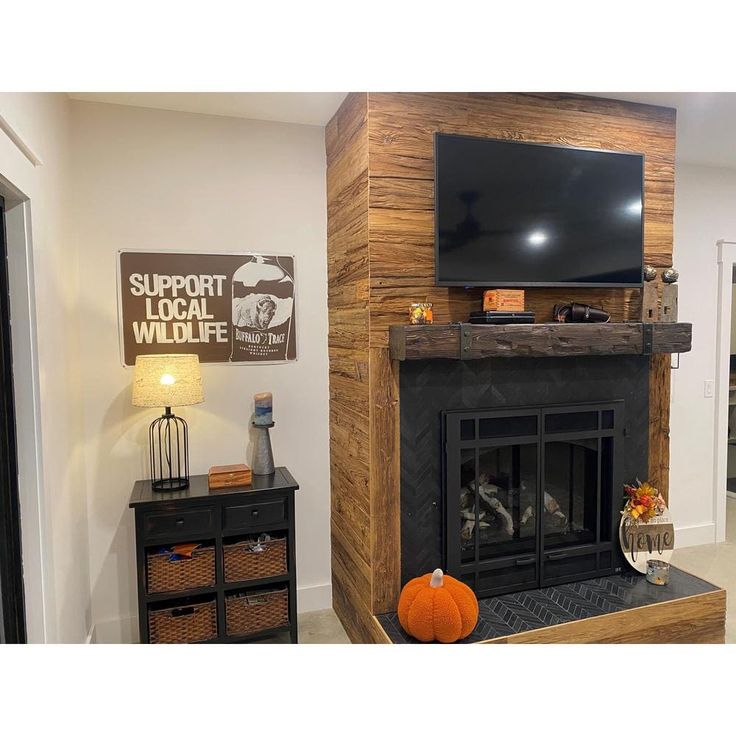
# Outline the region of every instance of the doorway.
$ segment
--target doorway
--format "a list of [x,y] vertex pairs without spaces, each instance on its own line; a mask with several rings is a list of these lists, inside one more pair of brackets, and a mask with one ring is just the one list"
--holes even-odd
[[0,643],[26,643],[26,633],[23,576],[21,546],[21,536],[14,392],[13,387],[10,304],[5,211],[5,200],[0,196]]

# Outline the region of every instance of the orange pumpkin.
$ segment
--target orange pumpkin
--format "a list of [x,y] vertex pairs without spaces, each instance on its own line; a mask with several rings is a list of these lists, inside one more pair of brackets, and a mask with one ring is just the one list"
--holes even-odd
[[477,600],[473,592],[467,585],[448,575],[444,575],[441,569],[437,569],[433,572],[411,580],[405,585],[400,595],[398,607],[398,616],[401,625],[407,633],[422,642],[438,641],[444,643],[451,643],[468,636],[476,626],[479,610]]

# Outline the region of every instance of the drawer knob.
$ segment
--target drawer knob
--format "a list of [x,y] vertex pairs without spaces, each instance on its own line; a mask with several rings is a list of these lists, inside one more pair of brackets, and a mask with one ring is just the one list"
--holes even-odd
[[253,511],[252,509],[252,517],[254,518],[258,518],[259,514],[259,513],[258,509],[254,509]]
[[176,519],[175,524],[178,527],[180,527],[184,525],[184,519],[180,518],[181,519]]

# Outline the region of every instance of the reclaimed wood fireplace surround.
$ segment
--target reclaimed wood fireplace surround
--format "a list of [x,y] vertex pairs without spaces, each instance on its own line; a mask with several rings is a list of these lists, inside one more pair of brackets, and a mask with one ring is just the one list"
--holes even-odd
[[[390,326],[406,324],[410,302],[432,301],[435,324],[461,322],[479,305],[480,291],[434,286],[433,133],[442,132],[645,153],[645,262],[658,268],[672,265],[675,133],[675,110],[575,95],[547,94],[461,94],[351,93],[326,127],[328,232],[332,574],[334,608],[353,641],[386,641],[374,615],[395,610],[400,590],[400,490],[398,360],[396,341],[412,339],[394,336],[394,354],[390,349]],[[641,292],[635,289],[537,289],[526,289],[526,301],[539,323],[551,320],[553,303],[575,301],[598,304],[611,313],[613,322],[638,322],[641,310]],[[653,354],[650,359],[649,476],[667,494],[669,459],[669,354]],[[642,343],[641,324],[623,327],[629,345]]]

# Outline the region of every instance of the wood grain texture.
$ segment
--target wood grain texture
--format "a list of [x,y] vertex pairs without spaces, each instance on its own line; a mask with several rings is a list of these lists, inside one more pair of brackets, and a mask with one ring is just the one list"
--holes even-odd
[[401,555],[400,512],[400,466],[395,460],[399,455],[400,444],[399,423],[399,388],[398,365],[390,360],[388,348],[372,348],[370,352],[370,408],[371,448],[370,465],[372,590],[373,613],[382,613],[394,610],[401,588],[400,567],[396,565]]
[[[332,466],[338,469],[332,482],[334,522],[339,534],[336,585],[348,575],[346,557],[351,554],[368,564],[368,579],[349,581],[334,598],[346,604],[358,596],[362,610],[371,613],[395,608],[400,564],[397,529],[399,489],[398,406],[395,402],[388,331],[392,324],[406,324],[411,301],[431,301],[436,323],[460,322],[479,306],[483,291],[436,287],[434,269],[434,190],[433,133],[442,132],[644,153],[645,157],[644,226],[645,262],[659,268],[671,266],[674,190],[675,110],[567,94],[357,93],[349,95],[326,129],[328,200],[328,265],[330,325],[330,405],[338,406],[343,427],[331,442]],[[634,289],[560,289],[526,289],[526,303],[540,322],[551,320],[554,303],[574,301],[589,303],[607,310],[615,322],[641,320],[641,291]],[[667,484],[669,375],[664,369],[666,357],[652,359],[651,471],[663,488]],[[353,455],[346,437],[352,427],[361,439],[368,433],[367,467]],[[348,502],[352,470],[362,498]],[[363,621],[353,631],[364,640],[371,633],[370,621]],[[365,514],[369,520],[368,552],[365,543]]]
[[350,636],[356,640],[366,639],[368,631],[358,621],[370,619],[372,570],[370,529],[371,521],[369,475],[370,471],[368,301],[368,192],[367,109],[365,95],[351,94],[326,127],[328,239],[327,246],[328,269],[330,420],[331,516],[333,604]]
[[718,590],[694,596],[589,618],[480,642],[486,644],[531,644],[554,643],[562,644],[611,643],[654,644],[693,643],[725,643],[726,590]]
[[667,355],[652,355],[650,359],[649,392],[649,480],[662,494],[665,500],[668,501],[669,487],[669,465],[670,459],[669,444],[671,356]]
[[[692,324],[687,323],[655,323],[645,326],[640,323],[500,325],[490,326],[464,323],[451,325],[392,325],[389,330],[390,356],[393,360],[446,359],[479,359],[493,357],[537,357],[636,354],[687,352],[691,349]],[[644,330],[651,334],[651,346],[644,339]]]

